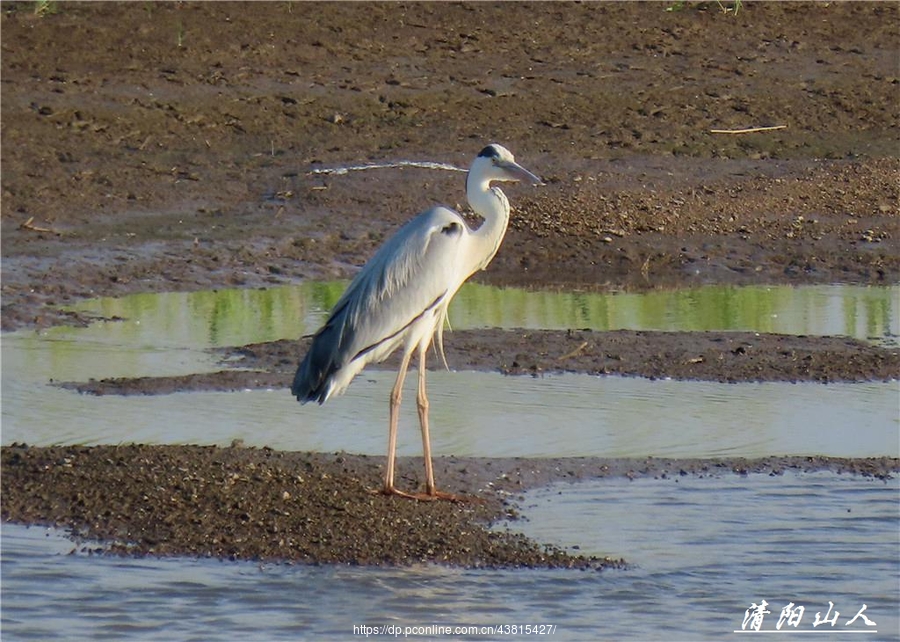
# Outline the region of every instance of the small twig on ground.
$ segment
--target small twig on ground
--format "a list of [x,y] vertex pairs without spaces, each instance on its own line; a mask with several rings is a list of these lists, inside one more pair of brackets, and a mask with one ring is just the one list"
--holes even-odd
[[775,126],[768,126],[739,129],[710,129],[709,132],[715,134],[741,134],[772,131],[779,130],[787,128],[787,125],[777,125]]
[[559,357],[558,361],[562,361],[566,360],[575,356],[585,349],[589,345],[587,341],[581,342],[581,344],[571,351]]
[[648,255],[643,263],[641,267],[640,272],[645,281],[649,282],[649,268],[651,257]]
[[51,233],[56,235],[60,235],[61,233],[51,228],[44,227],[38,226],[33,224],[34,216],[31,216],[24,222],[20,224],[19,229],[37,232],[42,233]]

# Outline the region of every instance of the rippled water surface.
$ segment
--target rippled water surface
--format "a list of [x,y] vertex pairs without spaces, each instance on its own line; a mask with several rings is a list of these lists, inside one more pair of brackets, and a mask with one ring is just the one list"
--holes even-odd
[[[534,624],[556,625],[553,640],[657,639],[664,630],[675,639],[726,639],[742,628],[746,609],[765,600],[770,606],[760,629],[774,632],[782,608],[791,603],[806,610],[794,631],[828,639],[896,639],[898,628],[898,483],[825,474],[665,480],[610,481],[559,486],[529,493],[522,503],[529,520],[509,525],[543,541],[580,548],[578,552],[628,557],[634,567],[624,571],[468,570],[427,566],[409,569],[366,569],[338,566],[315,567],[194,560],[137,560],[69,554],[74,544],[54,532],[3,524],[3,632],[15,639],[44,640],[64,630],[67,639],[199,640],[352,638],[354,625],[403,627]],[[814,625],[816,612],[826,615],[829,600],[840,615],[829,635]],[[527,636],[472,635],[427,639],[523,639]],[[867,629],[862,619],[847,625],[865,603],[865,616],[876,625]]]
[[[352,638],[353,624],[410,626],[556,624],[553,640],[657,639],[664,630],[674,639],[722,639],[741,627],[746,608],[765,599],[770,607],[762,628],[774,630],[781,608],[791,602],[806,609],[796,631],[824,638],[812,621],[833,602],[840,616],[833,631],[858,639],[897,639],[900,486],[897,482],[814,474],[626,481],[563,485],[528,493],[520,502],[527,519],[503,526],[584,553],[627,558],[634,566],[622,572],[482,571],[426,567],[403,569],[293,566],[196,560],[131,560],[69,553],[76,545],[57,532],[2,525],[2,628],[4,639],[287,639]],[[85,303],[83,308],[117,320],[83,328],[7,334],[2,337],[2,442],[55,443],[244,443],[281,449],[383,453],[386,437],[386,403],[392,372],[363,373],[344,396],[323,407],[298,405],[285,390],[232,393],[185,393],[156,397],[86,397],[51,385],[51,381],[187,373],[219,368],[205,348],[295,337],[316,329],[345,286],[331,283],[265,290],[133,296]],[[436,372],[429,377],[435,454],[494,456],[756,456],[772,454],[827,454],[839,456],[900,456],[898,382],[855,384],[726,384],[565,375],[532,378],[470,372]],[[454,328],[500,327],[759,331],[804,334],[841,334],[893,344],[898,334],[898,288],[714,288],[638,295],[528,292],[471,285],[461,291],[450,313]],[[418,455],[420,447],[414,407],[408,404],[401,419],[399,453]],[[878,635],[858,620],[846,625],[864,603]],[[523,636],[457,635],[445,639],[515,639]]]

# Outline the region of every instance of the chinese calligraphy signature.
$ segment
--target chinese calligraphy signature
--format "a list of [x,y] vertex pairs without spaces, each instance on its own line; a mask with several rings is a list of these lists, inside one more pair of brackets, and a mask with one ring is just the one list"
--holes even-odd
[[[768,609],[769,603],[765,600],[761,600],[758,604],[754,602],[745,612],[740,631],[762,631],[765,616],[773,613]],[[796,629],[800,626],[806,609],[803,605],[795,605],[793,601],[789,603],[781,609],[775,629],[779,631],[790,626]],[[829,625],[833,628],[837,625],[840,612],[834,609],[834,603],[829,601],[827,611],[823,618],[821,611],[816,612],[812,627],[816,629],[823,625]],[[843,625],[844,627],[853,626],[859,619],[864,627],[877,627],[876,623],[864,614],[868,606],[864,603],[854,617],[846,620]],[[878,632],[873,629],[873,633]]]

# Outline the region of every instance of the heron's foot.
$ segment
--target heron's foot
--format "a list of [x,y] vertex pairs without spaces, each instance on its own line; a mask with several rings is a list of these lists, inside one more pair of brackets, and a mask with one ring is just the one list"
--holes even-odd
[[454,494],[434,489],[429,492],[423,492],[411,493],[400,490],[392,486],[386,486],[379,489],[370,491],[370,493],[392,496],[397,496],[406,499],[410,499],[416,501],[448,501],[457,503],[470,502],[483,502],[480,498]]
[[419,494],[421,499],[425,501],[434,501],[439,500],[448,501],[456,503],[461,503],[478,499],[473,497],[472,498],[461,495],[458,495],[442,491],[433,488],[430,492],[428,491]]

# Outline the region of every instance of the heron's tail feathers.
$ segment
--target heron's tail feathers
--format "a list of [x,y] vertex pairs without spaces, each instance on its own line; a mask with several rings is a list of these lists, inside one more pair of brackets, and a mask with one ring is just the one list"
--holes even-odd
[[315,335],[308,352],[298,367],[294,377],[291,389],[292,394],[302,403],[315,401],[322,405],[332,394],[334,387],[333,376],[341,368],[334,349],[335,343],[330,335],[335,329],[331,326],[325,326],[320,332]]

